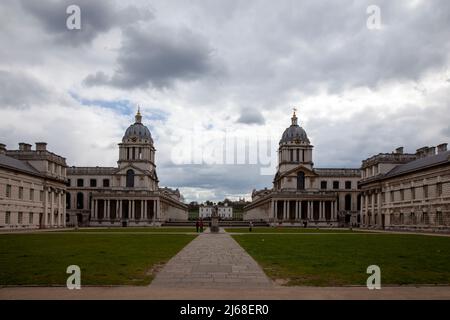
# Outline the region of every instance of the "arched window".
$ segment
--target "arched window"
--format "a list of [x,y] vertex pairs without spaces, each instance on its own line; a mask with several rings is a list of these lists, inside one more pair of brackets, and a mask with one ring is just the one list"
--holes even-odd
[[348,193],[345,197],[345,209],[346,211],[350,211],[351,209],[351,195],[349,194]]
[[304,172],[300,171],[297,175],[297,190],[304,190],[305,188],[305,177]]
[[66,209],[70,209],[71,207],[71,194],[68,192],[66,192]]
[[79,209],[83,209],[84,205],[84,197],[83,193],[79,192],[77,193],[77,197],[76,201],[77,199],[76,208]]
[[126,187],[134,187],[134,171],[131,169],[129,169],[126,173]]

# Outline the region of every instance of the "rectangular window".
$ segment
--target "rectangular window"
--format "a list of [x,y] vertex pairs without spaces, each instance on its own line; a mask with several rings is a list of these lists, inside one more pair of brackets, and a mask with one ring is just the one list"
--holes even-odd
[[71,185],[71,179],[68,179],[67,182],[67,186],[70,187]]
[[30,225],[33,224],[33,214],[31,211],[29,214],[29,223]]
[[95,179],[90,179],[90,187],[96,187],[97,185],[97,180]]
[[293,151],[291,148],[289,151],[290,157],[290,161],[293,162]]
[[327,181],[321,181],[321,189],[327,189]]
[[103,187],[109,187],[110,185],[110,180],[108,179],[103,179]]
[[442,212],[436,212],[436,224],[438,225],[442,225],[443,223],[443,221]]
[[423,188],[423,197],[424,199],[428,198],[428,185],[424,185]]
[[400,201],[404,201],[404,191],[402,188],[400,191]]
[[346,181],[345,184],[345,189],[351,189],[351,181]]
[[443,183],[439,182],[436,185],[436,195],[439,196],[437,197],[442,196],[442,184]]
[[18,195],[19,199],[23,199],[23,187],[19,187],[19,191]]
[[415,200],[416,196],[416,189],[417,188],[413,187],[411,189],[411,196],[412,200]]
[[394,191],[391,191],[390,194],[390,202],[394,202]]
[[6,185],[6,197],[9,198],[11,197],[11,185]]
[[30,189],[30,200],[33,201],[34,201],[34,189]]
[[333,189],[339,189],[339,181],[333,181]]
[[23,222],[23,213],[22,212],[18,212],[18,224],[22,224]]
[[83,187],[84,185],[84,180],[82,179],[77,179],[77,187]]
[[41,203],[43,201],[44,193],[41,189],[40,194],[40,196],[39,196]]
[[10,212],[6,212],[5,217],[5,224],[7,224],[7,225],[11,223],[11,221],[10,223],[11,213]]

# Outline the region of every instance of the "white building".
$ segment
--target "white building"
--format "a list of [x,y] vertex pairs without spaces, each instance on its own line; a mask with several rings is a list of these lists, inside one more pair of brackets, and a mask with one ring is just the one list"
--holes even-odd
[[5,144],[0,144],[0,229],[23,229],[46,228],[56,228],[65,227],[66,219],[65,204],[66,196],[66,162],[64,158],[48,151],[44,142],[37,142],[35,150],[31,150],[31,144],[19,143],[19,150],[6,150]]
[[142,122],[142,117],[138,109],[135,118],[135,122],[128,127],[119,146],[119,158],[117,167],[69,167],[67,175],[69,179],[67,202],[67,209],[71,216],[71,224],[98,226],[134,226],[159,225],[166,221],[184,221],[188,219],[187,205],[183,203],[183,199],[178,189],[162,188],[158,186],[158,177],[156,172],[155,155],[155,149],[150,131]]
[[[229,207],[225,204],[224,206],[218,206],[218,216],[222,219],[232,219],[233,215],[233,208]],[[213,206],[200,206],[199,209],[199,217],[202,218],[210,218],[212,214],[213,210]]]

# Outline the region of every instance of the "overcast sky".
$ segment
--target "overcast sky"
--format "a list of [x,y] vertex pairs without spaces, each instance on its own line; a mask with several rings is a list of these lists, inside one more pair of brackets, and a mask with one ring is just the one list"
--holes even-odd
[[[15,150],[19,142],[47,141],[49,150],[65,157],[69,166],[115,166],[118,158],[118,145],[127,127],[133,122],[137,103],[141,106],[143,121],[151,130],[156,149],[157,171],[161,186],[178,187],[188,201],[218,200],[228,197],[250,196],[253,188],[270,188],[274,172],[261,170],[268,162],[253,162],[254,152],[243,159],[241,150],[259,150],[260,159],[269,140],[269,154],[274,155],[284,129],[289,126],[293,106],[297,106],[300,125],[305,129],[314,148],[314,167],[359,167],[363,159],[380,152],[390,152],[400,145],[409,153],[423,146],[431,146],[450,141],[450,1],[387,0],[383,1],[271,1],[205,1],[124,1],[62,0],[58,1],[1,0],[0,7],[0,142]],[[68,30],[66,9],[72,3],[81,8],[81,30]],[[373,4],[380,8],[381,29],[367,29],[367,7]],[[232,161],[221,162],[222,144],[237,140],[237,146],[224,152]]]

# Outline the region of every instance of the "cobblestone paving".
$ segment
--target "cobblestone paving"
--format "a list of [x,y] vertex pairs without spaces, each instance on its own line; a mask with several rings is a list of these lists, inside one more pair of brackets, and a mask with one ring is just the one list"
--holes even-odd
[[203,288],[268,288],[272,287],[272,282],[264,273],[260,267],[230,235],[225,233],[211,234],[210,232],[201,234],[183,249],[166,264],[151,283],[150,287]]

